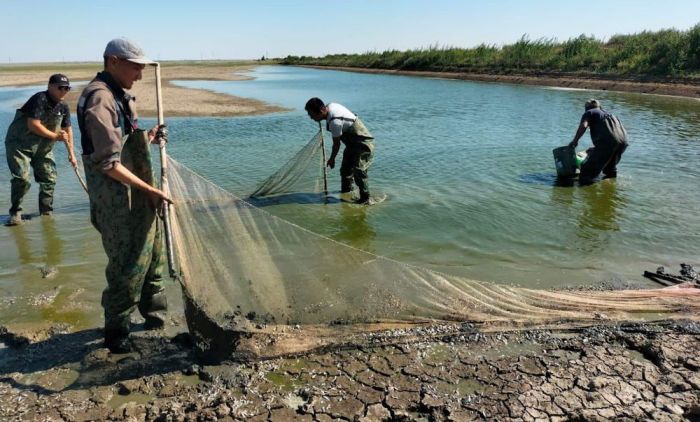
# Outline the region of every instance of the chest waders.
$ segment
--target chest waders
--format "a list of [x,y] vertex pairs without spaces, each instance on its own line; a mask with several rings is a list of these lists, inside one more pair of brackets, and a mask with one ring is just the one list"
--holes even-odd
[[[358,116],[350,129],[341,135],[341,140],[345,146],[340,169],[341,181],[341,192],[346,193],[352,191],[353,180],[358,188],[361,202],[368,200],[370,196],[368,178],[368,170],[372,163],[374,146],[373,139],[375,139]],[[346,120],[345,118],[336,118],[331,120],[339,119]]]
[[[90,159],[83,159],[89,194],[91,222],[101,235],[108,262],[105,272],[108,286],[103,292],[102,303],[105,313],[105,330],[123,334],[128,333],[130,315],[137,306],[146,320],[163,320],[164,316],[161,312],[167,309],[162,276],[164,266],[162,232],[156,213],[146,193],[115,180],[104,173]],[[145,131],[138,129],[124,139],[121,154],[121,163],[138,177],[150,185],[154,183],[148,137]]]
[[[57,177],[56,168],[53,152],[55,141],[44,138],[31,132],[27,127],[27,116],[21,110],[17,110],[8,130],[5,140],[5,146],[7,162],[11,173],[11,207],[9,211],[11,215],[22,211],[21,202],[31,186],[29,168],[34,170],[34,179],[39,185],[39,212],[43,214],[53,211],[53,203],[55,186]],[[41,123],[50,131],[55,133],[59,128],[64,116],[60,114],[52,114],[42,118]]]
[[580,183],[587,184],[592,182],[601,172],[607,177],[616,177],[617,173],[616,167],[628,145],[626,130],[619,120],[613,115],[608,115],[598,126],[596,132],[597,136],[591,140],[595,146],[588,150],[588,156],[581,166],[581,172],[579,178]]

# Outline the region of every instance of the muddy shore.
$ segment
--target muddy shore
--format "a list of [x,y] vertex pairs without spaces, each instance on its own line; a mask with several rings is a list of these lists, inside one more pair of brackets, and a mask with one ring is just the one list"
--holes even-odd
[[[163,106],[166,117],[185,116],[237,116],[263,114],[273,112],[286,111],[281,107],[250,98],[245,98],[213,92],[207,90],[178,87],[171,82],[177,80],[211,80],[234,81],[251,79],[243,73],[251,71],[255,64],[208,63],[162,63],[161,73],[163,88]],[[83,86],[92,79],[101,68],[101,63],[68,65],[62,64],[52,67],[48,64],[18,67],[6,66],[0,68],[0,86],[21,86],[44,85],[51,74],[60,72],[67,75],[76,89],[72,90],[66,98],[72,112],[75,113],[77,101]],[[143,117],[155,117],[157,113],[156,108],[155,79],[154,68],[148,66],[143,72],[143,79],[135,83],[130,93],[135,96],[139,115]]]
[[490,82],[540,86],[594,90],[602,90],[678,96],[700,98],[700,81],[692,82],[688,80],[670,81],[666,82],[634,80],[621,78],[605,77],[589,77],[547,74],[531,75],[491,74],[447,72],[413,71],[382,69],[372,69],[349,67],[317,66],[306,65],[300,67],[335,70],[363,73],[397,75],[436,78],[465,80],[483,82]]
[[600,325],[569,331],[532,330],[484,334],[469,324],[462,324],[457,334],[452,327],[433,326],[430,330],[437,335],[443,330],[451,334],[423,341],[314,354],[299,358],[205,366],[196,361],[188,334],[137,332],[134,339],[135,353],[114,356],[101,346],[101,331],[94,329],[70,333],[57,332],[45,340],[32,342],[0,329],[5,346],[0,349],[0,417],[4,420],[233,420],[262,421],[399,420],[404,421],[531,420],[698,420],[700,416],[700,324],[692,320],[649,324]]

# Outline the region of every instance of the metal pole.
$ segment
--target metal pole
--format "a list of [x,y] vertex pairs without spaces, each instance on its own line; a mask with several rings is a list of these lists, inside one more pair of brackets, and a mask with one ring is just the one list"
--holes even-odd
[[[169,274],[171,278],[177,278],[177,273],[175,267],[171,226],[170,217],[170,203],[163,201],[163,220],[164,224],[167,259],[169,270]],[[158,125],[164,124],[163,108],[162,103],[162,95],[161,80],[160,63],[155,63],[156,86]],[[167,194],[169,194],[167,175],[167,155],[165,149],[166,145],[165,141],[161,141],[159,145],[160,151],[161,173],[161,189]]]
[[324,141],[323,130],[321,122],[319,122],[319,128],[321,139],[320,145],[321,145],[323,161],[323,172],[324,190],[324,194],[328,197],[327,176],[326,151],[325,150]]

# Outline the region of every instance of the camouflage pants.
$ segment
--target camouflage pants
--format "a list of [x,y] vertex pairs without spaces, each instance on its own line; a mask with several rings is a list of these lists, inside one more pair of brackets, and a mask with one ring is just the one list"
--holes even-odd
[[[103,246],[108,257],[106,271],[107,287],[102,294],[106,330],[128,332],[130,316],[137,306],[143,317],[163,319],[166,308],[162,275],[164,266],[162,229],[149,199],[145,193],[115,180],[103,173],[88,159],[84,159],[86,178],[89,194],[92,225],[101,233]],[[143,131],[137,131],[124,142],[121,158],[122,164],[147,183],[153,184],[153,176],[147,137]]]
[[358,116],[350,129],[342,135],[341,139],[345,145],[340,171],[341,179],[341,192],[351,192],[353,180],[358,188],[360,195],[360,200],[366,200],[370,197],[368,178],[368,170],[372,163],[374,146],[373,136]]
[[358,188],[361,201],[370,197],[368,177],[368,170],[371,165],[373,158],[373,151],[361,144],[359,145],[353,145],[345,148],[340,169],[341,181],[341,192],[350,192],[354,181]]
[[11,173],[11,206],[9,212],[13,214],[22,211],[21,204],[31,185],[30,176],[30,168],[33,169],[35,182],[39,183],[39,212],[43,213],[53,211],[54,192],[57,178],[56,166],[53,153],[54,142],[29,132],[26,128],[26,117],[19,110],[8,130],[5,140],[5,146],[7,163]]

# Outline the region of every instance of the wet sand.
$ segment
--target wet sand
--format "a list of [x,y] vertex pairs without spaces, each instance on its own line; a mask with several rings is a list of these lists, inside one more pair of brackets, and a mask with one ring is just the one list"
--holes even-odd
[[[206,90],[177,87],[170,81],[177,80],[243,80],[251,78],[243,74],[258,64],[232,62],[172,63],[162,63],[161,73],[163,88],[163,105],[165,117],[174,116],[237,116],[261,114],[286,110],[284,108],[253,99],[217,93]],[[53,67],[49,64],[18,66],[0,66],[0,86],[19,86],[44,85],[52,73],[65,73],[77,88],[70,92],[66,99],[74,114],[77,102],[82,86],[94,77],[97,72],[101,70],[101,64],[58,64]],[[156,117],[155,73],[153,67],[147,67],[143,73],[143,79],[135,83],[130,93],[136,97],[137,109],[141,117]]]
[[398,75],[437,78],[466,80],[482,82],[490,82],[568,88],[590,90],[603,90],[677,96],[700,98],[700,79],[691,80],[691,79],[655,81],[639,80],[628,78],[617,78],[610,76],[593,76],[561,75],[545,73],[524,75],[447,72],[415,71],[380,69],[372,69],[349,67],[317,66],[301,66],[319,69],[327,69],[363,73]]

